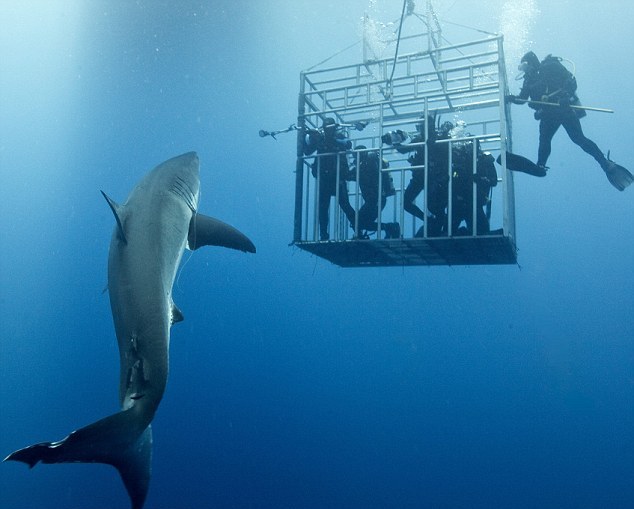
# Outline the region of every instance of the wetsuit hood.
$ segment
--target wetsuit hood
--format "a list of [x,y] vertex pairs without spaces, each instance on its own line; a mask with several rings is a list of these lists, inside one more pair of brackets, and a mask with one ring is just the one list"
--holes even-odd
[[532,68],[536,69],[539,65],[539,60],[537,56],[534,52],[530,51],[529,51],[522,57],[521,62],[525,62]]

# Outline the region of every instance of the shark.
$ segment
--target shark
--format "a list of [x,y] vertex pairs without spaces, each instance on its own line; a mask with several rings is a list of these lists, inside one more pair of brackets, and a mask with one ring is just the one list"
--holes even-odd
[[198,213],[200,190],[200,166],[198,154],[189,152],[165,161],[146,174],[132,190],[124,204],[118,204],[102,191],[116,222],[110,243],[108,259],[108,290],[120,357],[119,395],[120,411],[74,431],[59,441],[39,443],[17,450],[3,460],[24,462],[32,469],[39,461],[46,464],[71,462],[102,463],[114,466],[118,471],[130,498],[132,509],[141,509],[145,503],[151,475],[152,439],[152,421],[164,394],[168,377],[170,332],[172,325],[183,320],[183,314],[172,300],[172,288],[184,249],[195,250],[203,246],[220,246],[255,253],[255,246],[246,236],[235,228],[217,219]]

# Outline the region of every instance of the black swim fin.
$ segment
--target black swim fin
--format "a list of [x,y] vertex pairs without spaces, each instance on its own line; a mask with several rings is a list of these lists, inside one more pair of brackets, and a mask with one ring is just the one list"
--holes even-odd
[[[542,177],[546,176],[546,168],[542,166],[539,166],[527,158],[507,151],[506,154],[506,165],[509,170],[522,172],[533,176]],[[496,160],[498,164],[502,164],[500,155]]]
[[624,167],[608,159],[606,163],[602,165],[603,168],[609,181],[614,187],[620,191],[624,191],[634,180],[634,176]]

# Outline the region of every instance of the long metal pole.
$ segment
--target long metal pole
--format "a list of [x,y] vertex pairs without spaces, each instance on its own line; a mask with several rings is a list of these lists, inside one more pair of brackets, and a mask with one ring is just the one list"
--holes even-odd
[[543,101],[537,101],[526,99],[521,99],[517,98],[516,101],[520,101],[525,103],[537,105],[541,105],[553,107],[569,107],[575,109],[608,113],[614,113],[614,110],[605,108],[594,107],[579,105],[572,104],[565,106],[563,106],[558,103],[554,103]]

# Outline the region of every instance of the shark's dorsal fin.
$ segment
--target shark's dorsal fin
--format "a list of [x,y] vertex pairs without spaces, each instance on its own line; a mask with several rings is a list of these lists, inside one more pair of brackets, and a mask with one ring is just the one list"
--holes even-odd
[[117,222],[119,237],[125,244],[127,244],[127,240],[124,232],[123,225],[121,218],[122,207],[113,200],[102,191],[100,191],[106,200],[112,211],[115,217],[116,222]]
[[188,238],[188,245],[189,249],[194,250],[205,245],[220,246],[239,250],[245,252],[255,252],[256,249],[253,243],[243,234],[235,228],[228,224],[214,218],[200,214],[194,214],[190,222]]

